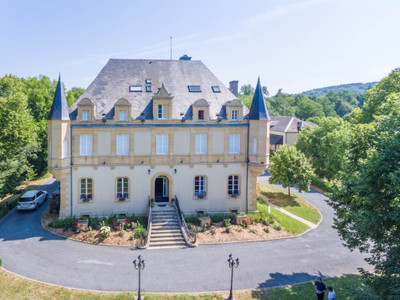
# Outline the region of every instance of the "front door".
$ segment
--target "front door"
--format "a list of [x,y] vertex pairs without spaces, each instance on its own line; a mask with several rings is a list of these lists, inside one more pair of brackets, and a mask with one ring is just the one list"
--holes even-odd
[[155,181],[155,201],[158,202],[167,202],[169,201],[168,196],[168,178],[164,176],[159,176],[161,177],[157,177]]

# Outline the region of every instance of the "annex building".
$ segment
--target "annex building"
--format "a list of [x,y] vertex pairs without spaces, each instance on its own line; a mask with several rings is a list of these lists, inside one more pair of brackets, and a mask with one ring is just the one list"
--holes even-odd
[[268,166],[270,118],[262,95],[260,82],[258,81],[251,109],[247,109],[229,89],[225,87],[201,61],[191,60],[156,60],[110,59],[80,98],[69,109],[60,78],[48,120],[48,169],[60,183],[61,208],[60,217],[88,215],[101,216],[113,214],[146,214],[150,198],[156,202],[168,202],[177,197],[184,213],[195,213],[201,211],[210,213],[236,211],[257,211],[256,194],[256,179]]

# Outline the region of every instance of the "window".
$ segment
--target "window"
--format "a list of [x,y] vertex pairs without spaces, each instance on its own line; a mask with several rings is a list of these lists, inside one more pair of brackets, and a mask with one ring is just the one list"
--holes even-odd
[[238,111],[236,110],[232,110],[232,121],[238,121]]
[[129,199],[129,191],[128,182],[129,184],[128,178],[117,178],[117,190],[116,192],[117,200],[125,199]]
[[145,82],[147,84],[151,84],[152,83],[151,79],[146,79]]
[[189,93],[190,92],[201,92],[201,87],[199,86],[188,86]]
[[158,105],[158,119],[167,119],[168,117],[168,106],[166,105]]
[[240,195],[239,190],[239,176],[237,175],[233,175],[228,177],[228,195],[232,197],[238,196]]
[[118,136],[117,134],[116,152],[117,155],[129,155],[129,135],[127,134],[119,134]]
[[93,189],[92,179],[88,178],[82,178],[80,184],[80,200],[83,201],[91,201],[93,198],[93,194],[92,187]]
[[52,143],[50,139],[49,141],[48,156],[50,158],[52,158]]
[[85,121],[90,121],[89,112],[89,110],[83,110],[82,113],[82,120]]
[[257,139],[255,138],[253,138],[252,147],[252,154],[255,155],[257,154]]
[[80,155],[83,156],[88,156],[92,155],[92,135],[90,134],[86,135],[80,135]]
[[239,154],[240,152],[240,134],[230,134],[229,137],[229,153],[232,154]]
[[168,134],[157,134],[156,137],[156,154],[159,155],[164,155],[168,154]]
[[124,110],[120,110],[119,113],[119,121],[127,121],[127,112]]
[[196,134],[195,137],[195,154],[206,154],[207,152],[207,135],[205,134]]
[[212,86],[212,89],[214,93],[220,93],[221,91],[219,86]]
[[132,92],[142,92],[142,86],[140,85],[132,85],[129,87],[129,91]]
[[146,86],[146,92],[152,92],[152,86]]
[[63,158],[69,157],[68,156],[68,141],[65,139],[63,142]]
[[203,198],[206,197],[206,177],[204,176],[196,176],[195,178],[194,193],[195,197],[199,198]]
[[204,120],[204,110],[199,110],[198,113],[198,120]]

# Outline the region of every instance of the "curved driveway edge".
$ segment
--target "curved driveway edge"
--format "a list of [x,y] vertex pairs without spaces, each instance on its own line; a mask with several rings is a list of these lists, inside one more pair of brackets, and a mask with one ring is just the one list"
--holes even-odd
[[[242,243],[210,245],[201,245],[195,248],[144,250],[137,250],[127,247],[98,246],[72,241],[46,231],[41,225],[41,217],[45,204],[36,212],[20,212],[13,210],[0,223],[0,255],[5,269],[28,278],[66,287],[104,291],[137,291],[137,273],[131,263],[138,255],[142,255],[146,262],[146,267],[142,273],[142,291],[147,292],[200,292],[225,291],[229,289],[230,279],[230,272],[226,262],[229,254],[240,258],[241,264],[235,272],[234,286],[236,290],[263,288],[299,283],[315,279],[315,275],[332,276],[357,272],[358,267],[371,268],[363,261],[364,256],[356,252],[351,252],[343,246],[335,230],[331,228],[333,215],[332,208],[326,204],[324,195],[313,191],[301,195],[321,212],[323,219],[319,226],[299,237],[289,239]],[[57,182],[50,182],[43,188],[50,192],[58,187]],[[263,182],[265,177],[260,177],[258,181]]]

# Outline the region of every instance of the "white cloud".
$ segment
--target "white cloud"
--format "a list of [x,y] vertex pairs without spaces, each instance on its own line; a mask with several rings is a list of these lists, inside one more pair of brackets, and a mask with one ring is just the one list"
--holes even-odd
[[278,6],[262,14],[249,17],[244,20],[243,23],[248,26],[257,25],[261,23],[267,22],[284,16],[294,11],[308,7],[314,6],[319,4],[327,2],[331,0],[306,0],[308,1],[297,2]]

